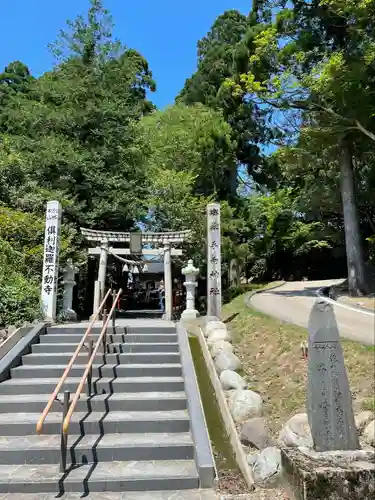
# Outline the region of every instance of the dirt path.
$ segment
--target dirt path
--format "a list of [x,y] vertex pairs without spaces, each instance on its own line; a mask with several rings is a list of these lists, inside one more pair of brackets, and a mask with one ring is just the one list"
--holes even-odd
[[[328,281],[315,281],[289,282],[274,290],[271,290],[254,295],[251,300],[251,305],[256,309],[272,316],[278,319],[307,328],[310,311],[316,299],[316,293],[319,288],[343,281],[341,280],[330,280]],[[334,309],[341,337],[371,345],[375,345],[375,316],[369,312],[361,312],[354,309],[349,305],[334,303]]]

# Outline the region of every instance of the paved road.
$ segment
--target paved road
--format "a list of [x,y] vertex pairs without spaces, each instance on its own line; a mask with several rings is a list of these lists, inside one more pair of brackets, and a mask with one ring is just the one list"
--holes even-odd
[[[254,295],[251,299],[251,303],[253,307],[278,319],[304,327],[307,327],[309,314],[316,299],[316,291],[321,287],[341,282],[343,280],[331,280],[327,281],[313,281],[289,282],[279,288],[258,294]],[[362,342],[371,345],[375,345],[375,316],[370,313],[365,313],[354,310],[349,306],[339,305],[335,302],[334,309],[341,336],[353,340]]]

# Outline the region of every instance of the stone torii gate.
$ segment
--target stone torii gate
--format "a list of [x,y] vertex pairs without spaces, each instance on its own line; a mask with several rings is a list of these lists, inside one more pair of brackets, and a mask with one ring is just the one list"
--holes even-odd
[[[97,280],[95,284],[94,301],[94,312],[96,311],[104,294],[104,289],[105,285],[108,253],[120,255],[130,255],[135,253],[140,255],[163,256],[164,264],[165,304],[165,319],[171,320],[173,311],[172,300],[172,285],[171,256],[178,256],[182,255],[182,250],[174,248],[174,246],[182,243],[189,238],[191,231],[189,230],[174,232],[150,232],[136,233],[94,230],[81,228],[81,232],[85,239],[90,242],[97,242],[101,246],[89,249],[89,255],[99,256],[99,268]],[[141,234],[136,251],[131,248],[112,248],[109,243],[123,243],[127,244],[131,247],[132,235],[138,235]],[[152,246],[157,248],[142,248],[142,245]]]

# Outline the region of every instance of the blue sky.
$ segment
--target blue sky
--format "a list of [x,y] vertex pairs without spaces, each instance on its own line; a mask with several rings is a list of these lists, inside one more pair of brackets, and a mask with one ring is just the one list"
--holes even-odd
[[[250,0],[192,0],[188,1],[176,0],[141,0],[129,2],[128,0],[106,0],[105,5],[113,14],[115,25],[114,35],[128,46],[139,50],[148,60],[158,87],[157,93],[152,96],[152,100],[159,108],[174,102],[174,98],[184,84],[186,78],[192,74],[196,67],[196,43],[210,28],[216,17],[228,9],[236,9],[248,15],[251,4]],[[53,42],[59,30],[64,27],[66,19],[74,19],[77,15],[86,11],[89,0],[0,0],[0,72],[11,61],[20,60],[29,66],[33,75],[37,76],[52,67],[53,59],[47,47],[48,43]]]

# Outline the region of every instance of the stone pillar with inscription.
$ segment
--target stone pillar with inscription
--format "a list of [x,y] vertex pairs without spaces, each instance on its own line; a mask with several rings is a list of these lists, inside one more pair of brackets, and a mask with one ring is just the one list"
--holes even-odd
[[332,305],[323,299],[318,299],[313,307],[309,319],[308,330],[309,334],[308,359],[308,415],[315,451],[320,452],[339,450],[356,450],[360,449],[352,405],[352,399],[337,325]]
[[41,299],[44,319],[47,321],[55,321],[56,317],[56,309],[59,263],[59,244],[62,210],[59,201],[51,201],[47,203],[44,248]]
[[220,218],[220,203],[212,203],[207,206],[207,316],[215,316],[220,318],[221,314],[222,299],[221,282],[221,241]]

